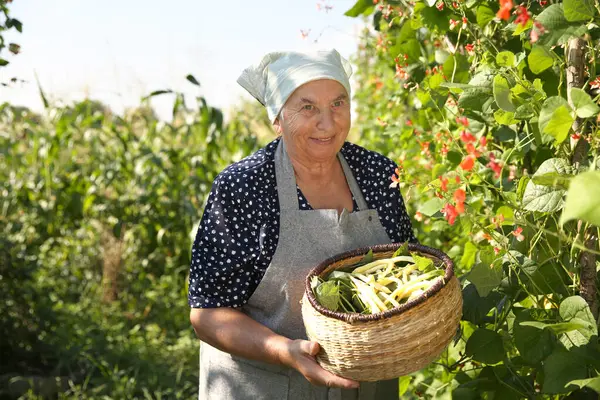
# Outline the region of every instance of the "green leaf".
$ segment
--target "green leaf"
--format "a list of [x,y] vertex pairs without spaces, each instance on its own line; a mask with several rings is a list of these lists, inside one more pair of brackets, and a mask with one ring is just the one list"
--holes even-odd
[[5,66],[9,64],[9,61],[8,61],[4,59],[0,58],[0,66]]
[[574,380],[569,382],[568,385],[574,385],[580,388],[587,387],[597,392],[598,393],[600,393],[600,376],[597,376],[593,378],[584,379],[580,379]]
[[399,396],[403,396],[406,392],[408,389],[413,378],[412,376],[406,375],[408,376],[403,376],[399,378]]
[[429,271],[434,265],[433,260],[427,257],[420,256],[415,253],[411,254],[419,271],[424,272],[429,272]]
[[571,175],[565,175],[559,174],[555,172],[552,172],[541,175],[535,176],[531,180],[537,185],[548,186],[559,188],[565,190],[569,189],[570,180],[574,177]]
[[444,204],[443,200],[436,197],[433,198],[429,200],[420,207],[418,211],[422,213],[422,214],[430,217],[432,216],[441,210]]
[[571,180],[565,203],[565,207],[560,220],[561,225],[570,220],[575,219],[579,219],[600,227],[600,171],[588,171],[576,176]]
[[491,292],[488,296],[484,297],[479,296],[479,295],[474,284],[470,283],[464,287],[462,291],[463,301],[463,319],[477,325],[481,324],[486,316],[490,311],[494,307],[500,302],[504,295],[496,291]]
[[565,333],[578,330],[586,327],[587,326],[581,323],[569,322],[563,322],[551,324],[541,322],[533,321],[528,321],[520,323],[523,326],[532,327],[536,329],[546,329],[553,332],[558,335],[559,334]]
[[518,107],[514,115],[514,118],[518,120],[529,119],[533,118],[535,115],[535,111],[533,106],[531,103],[527,103]]
[[597,337],[598,331],[595,320],[590,310],[589,306],[583,298],[579,296],[571,296],[562,301],[559,308],[559,314],[563,320],[576,325],[581,325],[575,330],[567,331],[566,336],[562,341],[568,349],[572,346],[583,346],[589,343],[592,337]]
[[554,96],[549,98],[543,103],[538,122],[540,132],[548,134],[554,137],[558,143],[562,143],[567,138],[574,120],[570,113],[570,108],[566,100],[559,96]]
[[515,114],[513,112],[509,112],[501,109],[499,109],[494,112],[494,118],[499,124],[508,126],[516,123],[517,121],[514,117]]
[[543,368],[544,374],[542,389],[542,393],[554,394],[563,393],[567,393],[571,390],[566,388],[571,381],[587,377],[587,368],[586,363],[573,354],[557,349],[545,360]]
[[[525,209],[529,211],[549,212],[553,212],[561,208],[563,204],[563,196],[566,191],[559,188],[545,186],[537,184],[532,179],[528,182],[523,195],[522,204]],[[571,168],[567,160],[556,158],[552,158],[543,162],[532,177],[539,177],[551,173],[559,175],[569,175]]]
[[515,64],[515,54],[509,51],[503,51],[499,53],[498,53],[496,57],[496,62],[499,66],[504,67],[513,67]]
[[[454,167],[459,165],[460,164],[462,160],[462,154],[456,151],[449,151],[447,155],[448,160]],[[441,201],[441,202],[440,211],[443,205],[443,201]]]
[[544,46],[534,45],[530,53],[527,58],[528,64],[530,69],[533,73],[537,75],[549,68],[553,66],[554,60],[551,50],[550,50]]
[[487,98],[492,95],[492,90],[484,87],[478,87],[476,88],[471,88],[464,91],[460,96],[458,102],[459,107],[467,110],[482,111],[482,107],[483,103],[482,99]]
[[488,295],[491,291],[499,286],[503,277],[502,268],[493,264],[491,265],[483,263],[477,263],[467,275],[467,279],[473,284],[474,284],[480,296],[484,297]]
[[477,9],[476,16],[476,20],[477,24],[483,27],[493,20],[495,18],[496,14],[492,8],[485,4],[481,4]]
[[[449,56],[443,65],[442,68],[444,74],[448,80],[454,83],[468,83],[470,74],[469,72],[470,64],[467,57],[461,54],[455,54],[450,56]],[[454,77],[453,81],[452,79],[453,75]]]
[[499,74],[494,77],[493,86],[493,92],[494,98],[498,106],[502,109],[506,111],[513,112],[516,110],[511,100],[510,95],[510,88],[507,79],[500,74]]
[[533,24],[533,22],[530,18],[525,24],[517,24],[515,29],[513,33],[513,36],[518,36],[522,34],[524,32],[532,28]]
[[541,45],[553,46],[565,44],[570,38],[582,36],[588,30],[585,24],[574,22],[569,22],[565,17],[563,9],[563,4],[552,4],[540,13],[535,20],[543,25],[547,32],[541,35],[537,43]]
[[572,102],[576,113],[578,117],[583,118],[588,118],[597,115],[600,110],[598,106],[584,90],[577,88],[572,88],[570,92]]
[[375,260],[374,259],[373,251],[371,248],[367,253],[360,261],[360,263],[369,263]]
[[[395,251],[392,257],[404,256],[409,254],[408,249],[408,243],[404,243]],[[372,250],[370,250],[371,254],[372,256]]]
[[[419,41],[415,39],[411,39],[400,44],[396,47],[393,48],[398,50],[395,56],[406,54],[408,57],[407,61],[409,64],[414,63],[418,61],[421,54],[421,46]],[[390,49],[390,53],[394,50]]]
[[552,353],[554,347],[555,339],[550,331],[542,330],[528,326],[524,323],[534,321],[536,314],[533,309],[517,310],[515,313],[516,318],[513,327],[513,334],[516,346],[524,360],[528,363],[534,365],[539,363]]
[[18,20],[14,18],[10,18],[6,20],[6,27],[9,28],[15,27],[19,33],[22,33],[22,23]]
[[588,20],[593,18],[595,14],[594,1],[592,0],[563,0],[564,11],[564,15],[567,20],[572,22]]
[[462,264],[464,268],[469,269],[474,265],[476,258],[476,256],[478,249],[475,244],[471,242],[467,242],[464,247],[464,251],[460,262]]
[[189,74],[186,77],[187,80],[193,84],[197,86],[200,86],[200,84],[199,82],[193,75]]
[[496,332],[487,329],[479,328],[469,338],[466,344],[465,352],[467,356],[471,356],[476,361],[488,364],[494,364],[503,360],[504,352],[502,337]]
[[500,142],[505,142],[514,140],[516,137],[516,132],[510,128],[506,126],[500,126],[499,128],[493,131],[493,137]]
[[337,311],[340,299],[339,289],[336,283],[332,281],[325,281],[318,285],[315,291],[315,295],[318,302],[323,306],[333,311]]
[[351,9],[350,9],[343,14],[346,16],[353,17],[357,17],[362,14],[366,12],[373,6],[373,2],[369,0],[358,0]]

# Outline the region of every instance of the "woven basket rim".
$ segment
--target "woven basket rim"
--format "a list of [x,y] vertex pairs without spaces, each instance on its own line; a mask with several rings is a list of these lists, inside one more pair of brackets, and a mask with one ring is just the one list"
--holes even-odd
[[318,276],[332,264],[345,259],[357,256],[363,256],[372,250],[373,254],[395,250],[406,243],[393,243],[389,244],[377,245],[359,248],[338,254],[325,260],[317,265],[310,271],[305,280],[305,295],[313,308],[323,315],[339,320],[351,323],[376,321],[392,317],[403,313],[411,309],[424,302],[445,287],[454,275],[454,264],[451,258],[440,250],[419,244],[415,243],[407,243],[409,251],[428,255],[437,258],[446,266],[445,270],[444,279],[439,280],[422,294],[412,300],[405,303],[398,307],[374,314],[347,313],[330,310],[319,304],[311,288],[311,281],[314,276]]

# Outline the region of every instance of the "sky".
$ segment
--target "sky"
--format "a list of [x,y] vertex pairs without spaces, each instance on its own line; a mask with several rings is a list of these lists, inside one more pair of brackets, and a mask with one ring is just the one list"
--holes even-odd
[[[121,113],[125,108],[139,105],[141,98],[153,91],[167,88],[186,93],[192,99],[198,95],[204,96],[210,105],[227,110],[239,102],[240,98],[252,99],[235,81],[244,68],[259,61],[262,56],[270,51],[289,50],[299,51],[334,47],[346,58],[356,51],[359,34],[363,21],[342,15],[354,4],[355,0],[233,0],[226,1],[188,0],[159,1],[155,0],[15,0],[10,6],[10,15],[23,23],[23,34],[12,33],[4,38],[21,46],[21,55],[7,57],[11,63],[0,70],[0,82],[8,82],[13,76],[25,81],[7,88],[0,85],[0,103],[6,101],[41,111],[43,106],[36,86],[36,74],[50,101],[68,103],[86,98],[99,100],[109,105],[114,112]],[[154,99],[152,104],[160,118],[169,119],[172,97],[167,96]],[[200,88],[189,83],[184,77],[193,74],[201,84]],[[309,33],[303,40],[301,30]]]

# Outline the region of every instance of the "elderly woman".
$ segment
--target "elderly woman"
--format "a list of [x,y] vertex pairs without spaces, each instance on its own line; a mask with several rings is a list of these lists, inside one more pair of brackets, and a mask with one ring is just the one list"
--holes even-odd
[[200,352],[200,399],[296,400],[311,399],[398,399],[397,380],[373,383],[360,383],[334,375],[321,368],[315,360],[320,344],[307,340],[301,316],[300,302],[304,287],[304,280],[311,267],[338,253],[365,246],[395,242],[416,241],[399,191],[390,187],[390,177],[397,165],[386,157],[345,141],[350,127],[350,65],[336,50],[307,54],[291,52],[270,53],[257,65],[245,70],[237,81],[264,105],[279,137],[254,154],[228,167],[215,179],[193,247],[189,287],[190,320],[202,344]]

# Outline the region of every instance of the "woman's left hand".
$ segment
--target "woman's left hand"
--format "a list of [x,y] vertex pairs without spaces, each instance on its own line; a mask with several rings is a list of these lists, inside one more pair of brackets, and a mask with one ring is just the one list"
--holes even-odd
[[355,389],[359,387],[359,382],[338,376],[322,368],[316,361],[315,356],[319,353],[320,347],[318,343],[313,341],[299,340],[291,340],[288,345],[287,353],[290,359],[283,361],[289,366],[297,370],[311,383],[315,385],[348,389]]

